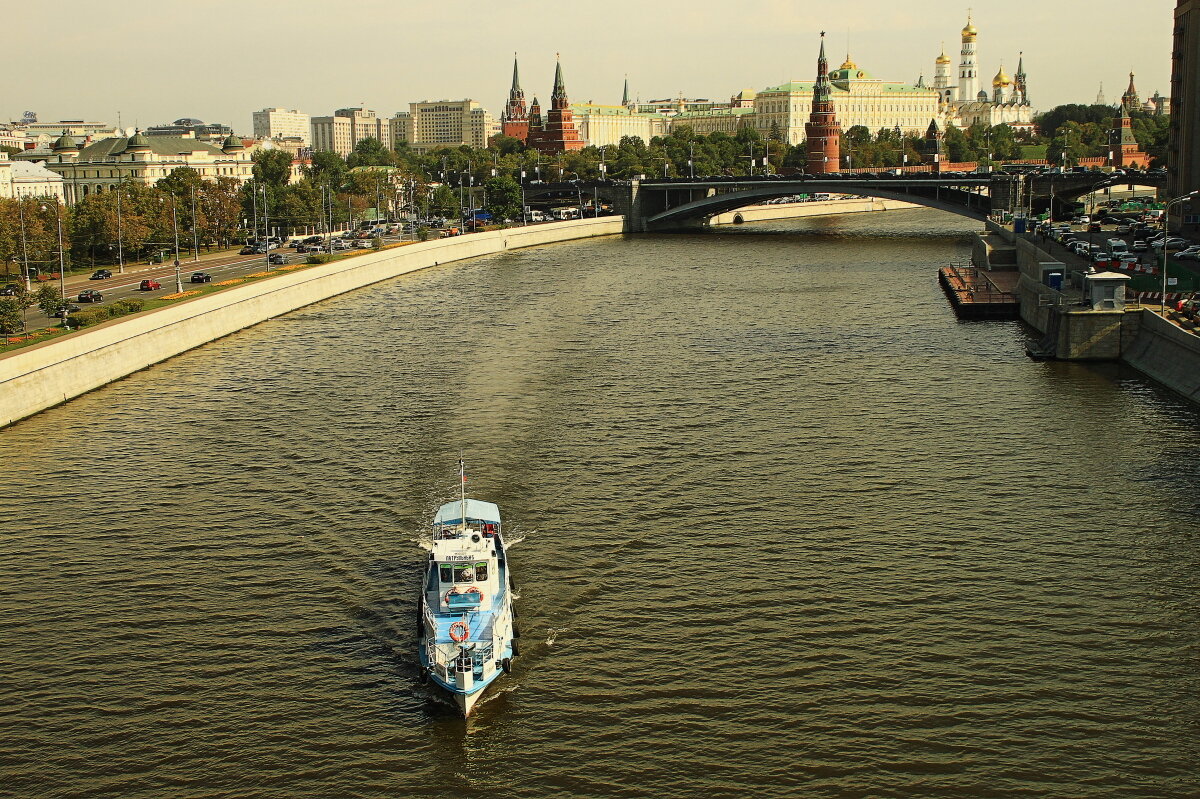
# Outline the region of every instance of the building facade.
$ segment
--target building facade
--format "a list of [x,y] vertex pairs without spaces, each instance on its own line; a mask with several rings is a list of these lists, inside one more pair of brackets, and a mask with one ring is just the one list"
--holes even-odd
[[336,152],[344,157],[350,154],[358,143],[369,138],[374,138],[387,145],[390,139],[390,128],[388,120],[379,119],[374,111],[361,108],[344,108],[338,110],[331,116],[312,118],[310,125],[312,150],[317,151]]
[[418,151],[425,151],[442,147],[456,147],[464,145],[477,148],[486,147],[490,139],[501,132],[501,127],[490,112],[471,99],[453,101],[447,100],[414,102],[409,104],[409,112],[398,112],[389,122],[391,140],[394,146],[406,145]]
[[[1170,132],[1168,148],[1168,194],[1172,199],[1200,189],[1200,156],[1197,152],[1197,141],[1200,137],[1200,0],[1178,0],[1174,15],[1171,94],[1170,101]],[[1188,233],[1200,232],[1200,202],[1179,204],[1170,209],[1172,226]]]
[[950,85],[949,60],[944,49],[935,61],[934,89],[938,92],[940,103],[934,118],[963,129],[979,123],[991,127],[1003,124],[1018,128],[1033,128],[1033,112],[1029,99],[1028,76],[1024,67],[1022,52],[1019,56],[1016,77],[1009,76],[1002,63],[992,82],[990,94],[980,86],[977,44],[979,33],[970,16],[961,33],[962,45],[957,85]]
[[65,202],[63,187],[63,178],[38,163],[26,161],[11,161],[6,153],[0,151],[0,198],[41,198],[46,197],[55,198],[60,202]]
[[255,139],[279,139],[284,140],[299,139],[305,147],[311,142],[311,116],[298,111],[281,108],[267,108],[252,113],[253,134]]
[[[195,170],[203,179],[214,180],[219,177],[233,178],[243,183],[252,178],[252,161],[241,140],[229,135],[220,147],[191,138],[159,136],[148,137],[136,132],[131,138],[117,137],[103,139],[80,147],[70,135],[63,135],[53,145],[50,156],[42,162],[45,168],[62,177],[66,203],[73,204],[90,195],[110,192],[123,183],[154,184],[179,167],[188,167]],[[18,157],[25,160],[35,160],[32,151]]]
[[658,113],[637,113],[628,106],[616,106],[585,103],[570,106],[580,138],[588,145],[598,147],[618,144],[623,137],[638,137],[648,143],[652,137],[668,135],[671,119]]

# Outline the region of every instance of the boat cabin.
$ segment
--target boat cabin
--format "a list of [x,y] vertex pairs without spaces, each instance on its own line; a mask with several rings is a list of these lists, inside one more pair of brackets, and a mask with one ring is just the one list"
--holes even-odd
[[441,612],[461,612],[489,609],[502,587],[502,555],[498,554],[497,537],[500,533],[499,511],[495,504],[467,499],[466,504],[466,518],[463,520],[463,502],[448,503],[440,509],[434,521],[434,538],[427,586],[429,606]]

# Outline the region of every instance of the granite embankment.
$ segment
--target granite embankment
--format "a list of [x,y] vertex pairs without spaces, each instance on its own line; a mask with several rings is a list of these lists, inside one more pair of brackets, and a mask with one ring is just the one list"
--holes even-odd
[[368,254],[271,278],[80,331],[71,335],[0,356],[0,426],[7,425],[188,350],[263,321],[316,302],[404,274],[443,263],[492,254],[508,250],[622,233],[624,217],[606,217],[500,230],[424,242]]
[[865,197],[798,203],[754,205],[713,216],[707,224],[714,226],[718,225],[735,224],[838,214],[861,213],[909,209],[921,207],[913,204],[899,201]]

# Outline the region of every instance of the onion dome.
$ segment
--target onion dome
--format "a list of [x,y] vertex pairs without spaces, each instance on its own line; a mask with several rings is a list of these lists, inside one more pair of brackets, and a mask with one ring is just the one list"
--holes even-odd
[[1004,70],[1003,66],[1001,66],[1000,70],[993,80],[992,85],[995,88],[1003,87],[1012,85],[1012,79]]
[[973,24],[970,17],[969,17],[967,25],[962,29],[962,35],[964,39],[973,39],[977,37],[978,33],[978,29]]
[[951,60],[945,53],[943,48],[942,54],[937,57],[936,62],[938,64],[950,64]]
[[62,135],[55,142],[52,146],[52,150],[56,152],[65,151],[78,151],[78,147],[74,138],[70,135],[68,131],[64,130]]
[[134,135],[127,140],[125,151],[146,151],[150,149],[150,144],[146,136],[138,129]]

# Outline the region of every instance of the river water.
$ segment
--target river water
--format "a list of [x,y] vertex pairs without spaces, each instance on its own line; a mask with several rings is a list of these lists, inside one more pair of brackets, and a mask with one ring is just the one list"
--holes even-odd
[[[18,797],[1171,797],[1200,795],[1198,412],[1127,370],[1028,361],[1018,323],[958,323],[936,283],[937,266],[967,256],[971,223],[934,212],[910,211],[749,225],[710,234],[617,238],[539,248],[426,271],[306,308],[183,355],[0,432],[0,795]],[[458,452],[467,458],[471,494],[500,503],[514,547],[524,645],[513,675],[466,724],[416,682],[414,610],[424,552],[415,545],[436,506],[453,495]]]

